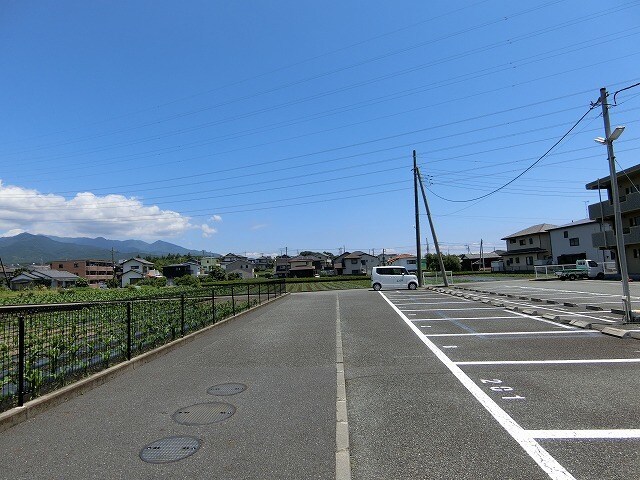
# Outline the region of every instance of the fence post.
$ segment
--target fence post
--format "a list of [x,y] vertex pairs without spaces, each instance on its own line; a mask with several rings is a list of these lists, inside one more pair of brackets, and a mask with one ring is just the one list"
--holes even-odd
[[126,318],[127,325],[127,360],[131,360],[132,339],[131,330],[131,302],[127,302],[127,320]]
[[185,296],[183,293],[181,296],[181,336],[184,336],[185,330]]
[[212,289],[212,323],[215,323],[216,319],[215,318],[215,285]]
[[23,406],[24,402],[24,395],[25,391],[24,386],[25,357],[25,326],[24,317],[20,316],[18,320],[19,325],[18,348],[19,352],[18,353],[18,406]]
[[235,310],[235,304],[234,291],[234,287],[232,283],[231,288],[232,306],[232,314],[234,317],[236,313]]

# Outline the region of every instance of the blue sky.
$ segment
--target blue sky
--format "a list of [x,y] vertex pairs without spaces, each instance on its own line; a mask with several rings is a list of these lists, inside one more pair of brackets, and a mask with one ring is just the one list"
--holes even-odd
[[[592,139],[604,135],[600,107],[593,109],[558,147],[511,185],[479,201],[469,201],[503,186],[536,161],[587,112],[603,86],[612,93],[640,81],[640,2],[634,1],[537,0],[533,2],[476,1],[170,2],[128,0],[117,2],[4,2],[0,14],[0,159],[0,234],[29,233],[168,241],[188,247],[224,253],[275,254],[308,250],[415,252],[412,170],[412,151],[416,149],[439,239],[445,252],[478,251],[481,238],[486,249],[504,248],[503,237],[537,223],[563,224],[586,217],[586,204],[598,202],[598,193],[585,191],[584,184],[608,174],[606,150]],[[612,125],[627,125],[615,146],[619,169],[638,164],[640,86],[620,93],[610,111]],[[421,229],[424,244],[430,234],[423,208]]]

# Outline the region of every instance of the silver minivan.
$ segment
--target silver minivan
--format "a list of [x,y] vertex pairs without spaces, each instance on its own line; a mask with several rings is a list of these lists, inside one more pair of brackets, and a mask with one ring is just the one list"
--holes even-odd
[[418,285],[418,280],[417,276],[413,274],[409,274],[405,267],[391,266],[380,266],[373,268],[371,277],[373,289],[377,291],[383,288],[390,289],[388,288],[395,289],[407,288],[414,291]]

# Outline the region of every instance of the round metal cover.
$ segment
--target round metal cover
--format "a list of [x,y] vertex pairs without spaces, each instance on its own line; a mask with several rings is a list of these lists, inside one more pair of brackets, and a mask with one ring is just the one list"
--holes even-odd
[[210,387],[207,391],[208,394],[220,396],[228,396],[236,394],[246,390],[247,386],[243,384],[237,383],[228,383],[224,384],[221,384]]
[[139,455],[142,460],[146,462],[155,464],[172,462],[180,460],[194,454],[201,447],[201,441],[196,438],[188,436],[174,436],[160,439],[146,446],[141,450]]
[[185,425],[205,425],[220,422],[230,417],[235,413],[236,409],[233,405],[219,402],[210,402],[206,403],[202,403],[183,408],[175,412],[172,416],[175,422]]

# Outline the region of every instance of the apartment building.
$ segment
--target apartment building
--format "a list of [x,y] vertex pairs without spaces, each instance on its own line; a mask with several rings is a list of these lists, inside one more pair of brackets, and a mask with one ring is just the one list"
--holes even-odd
[[114,267],[112,261],[87,259],[79,259],[77,260],[60,260],[52,261],[49,265],[50,269],[60,271],[68,272],[87,280],[90,287],[97,288],[100,284],[104,284],[109,280],[114,278]]
[[[640,277],[640,165],[636,165],[616,173],[620,199],[620,208],[622,220],[622,231],[624,246],[624,254],[627,260],[628,272],[630,276]],[[598,222],[608,223],[613,226],[610,230],[599,231],[592,234],[593,248],[617,251],[613,201],[610,177],[606,176],[586,184],[586,190],[605,190],[607,194],[606,200],[589,206],[589,218]]]

